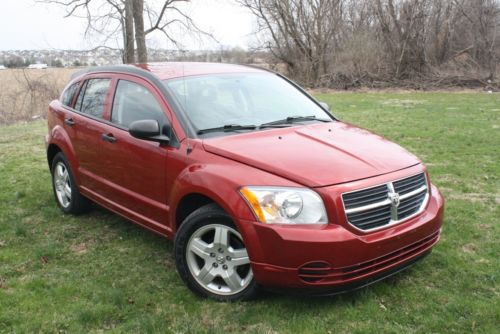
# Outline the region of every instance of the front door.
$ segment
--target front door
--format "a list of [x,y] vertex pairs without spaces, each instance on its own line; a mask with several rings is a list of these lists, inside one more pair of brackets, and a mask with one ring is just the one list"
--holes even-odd
[[148,119],[157,120],[162,128],[169,121],[162,100],[159,95],[149,83],[135,77],[123,76],[116,84],[115,92],[109,118],[110,122],[103,126],[100,163],[102,167],[101,174],[103,178],[102,189],[105,189],[105,197],[116,209],[134,217],[135,220],[157,231],[165,232],[168,217],[167,194],[165,182],[168,165],[167,158],[170,147],[158,143],[134,138],[128,133],[128,127],[133,121]]

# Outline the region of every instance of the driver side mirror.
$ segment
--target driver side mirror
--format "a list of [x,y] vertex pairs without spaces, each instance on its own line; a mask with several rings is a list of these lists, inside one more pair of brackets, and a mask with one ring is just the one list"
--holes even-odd
[[129,132],[133,137],[145,140],[154,141],[164,144],[168,144],[170,142],[170,138],[166,135],[163,134],[160,128],[158,121],[154,120],[139,120],[132,122],[129,126]]

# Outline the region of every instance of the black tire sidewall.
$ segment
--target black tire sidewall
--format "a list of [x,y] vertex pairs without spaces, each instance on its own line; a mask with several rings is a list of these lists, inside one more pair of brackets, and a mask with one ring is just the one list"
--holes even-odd
[[210,224],[219,224],[227,226],[237,230],[236,226],[234,225],[230,216],[217,206],[213,205],[207,205],[195,211],[184,220],[176,234],[174,248],[177,270],[180,276],[190,289],[202,297],[206,297],[220,301],[228,302],[246,300],[250,299],[255,296],[258,288],[254,278],[244,290],[234,295],[220,295],[207,290],[198,283],[188,268],[186,256],[188,242],[193,233],[200,228]]

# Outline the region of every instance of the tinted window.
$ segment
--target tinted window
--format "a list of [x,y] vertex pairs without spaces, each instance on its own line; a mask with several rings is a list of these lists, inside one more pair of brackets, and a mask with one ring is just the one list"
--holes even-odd
[[91,79],[86,82],[85,87],[81,91],[76,104],[74,108],[82,112],[91,115],[95,117],[102,118],[103,113],[104,109],[104,104],[111,80],[109,79]]
[[111,120],[114,123],[127,127],[133,122],[137,120],[143,120],[148,119],[157,120],[162,127],[166,122],[165,113],[156,99],[148,89],[138,84],[124,80],[120,80],[118,83],[114,99]]
[[74,95],[78,89],[79,83],[74,83],[64,91],[62,99],[62,101],[61,101],[63,105],[71,107],[72,106],[71,104],[73,100]]

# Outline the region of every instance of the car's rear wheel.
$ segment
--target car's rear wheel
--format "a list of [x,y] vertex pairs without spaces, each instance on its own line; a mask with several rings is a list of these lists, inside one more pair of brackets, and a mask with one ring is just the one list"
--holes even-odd
[[88,211],[90,207],[90,202],[88,199],[81,195],[76,185],[72,171],[68,162],[65,156],[62,152],[57,153],[52,162],[52,181],[53,189],[56,201],[61,210],[66,213],[79,214]]
[[212,204],[203,207],[195,211],[185,219],[176,235],[175,250],[177,270],[190,289],[201,296],[208,297],[221,301],[232,301],[249,299],[257,293],[257,285],[254,279],[247,250],[242,237],[235,227],[230,217],[216,205]]

